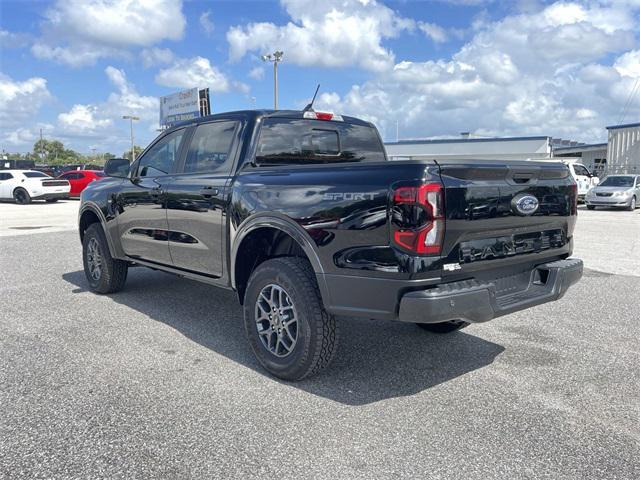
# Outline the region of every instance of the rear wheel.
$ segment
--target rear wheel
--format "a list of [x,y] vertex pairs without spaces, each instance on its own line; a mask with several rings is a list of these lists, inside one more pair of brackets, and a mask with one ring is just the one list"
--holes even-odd
[[466,327],[470,324],[469,323],[461,320],[453,320],[445,322],[428,324],[422,323],[416,323],[417,326],[432,333],[444,334],[456,331]]
[[128,270],[128,266],[127,262],[112,258],[109,250],[104,232],[100,224],[94,223],[86,229],[83,239],[83,261],[85,274],[92,291],[103,294],[116,292],[122,289],[126,280]]
[[288,380],[299,380],[319,372],[330,363],[336,351],[337,337],[335,317],[325,311],[313,270],[306,259],[297,257],[281,257],[265,261],[259,265],[252,274],[247,286],[244,302],[244,322],[247,338],[255,355],[264,368],[276,377]]
[[16,203],[19,204],[27,204],[31,203],[31,198],[29,194],[25,189],[21,188],[18,188],[14,190],[14,192],[13,197]]
[[596,206],[595,208],[595,205],[587,205],[587,209],[590,210],[595,210]]
[[634,195],[631,200],[629,206],[626,208],[630,211],[634,211],[636,208],[636,198]]

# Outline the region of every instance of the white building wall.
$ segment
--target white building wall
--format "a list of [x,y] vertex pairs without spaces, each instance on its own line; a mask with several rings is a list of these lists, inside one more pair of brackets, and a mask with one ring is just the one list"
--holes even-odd
[[633,125],[625,128],[611,127],[608,130],[607,169],[607,173],[640,173],[640,125]]
[[528,159],[551,158],[550,137],[538,137],[528,138],[523,138],[479,139],[458,140],[460,139],[390,142],[385,144],[386,151],[390,159],[423,158],[458,158],[481,159]]

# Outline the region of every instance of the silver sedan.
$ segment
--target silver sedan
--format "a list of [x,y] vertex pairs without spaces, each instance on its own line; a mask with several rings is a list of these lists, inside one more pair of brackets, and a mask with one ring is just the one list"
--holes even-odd
[[636,208],[638,200],[640,200],[640,176],[634,175],[611,175],[607,177],[595,187],[590,189],[586,194],[585,201],[588,209],[593,210],[597,206],[622,207],[632,211]]

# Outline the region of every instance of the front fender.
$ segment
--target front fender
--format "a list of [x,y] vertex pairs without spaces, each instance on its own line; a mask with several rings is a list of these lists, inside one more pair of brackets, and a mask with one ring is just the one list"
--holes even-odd
[[90,212],[94,214],[98,219],[104,231],[110,253],[113,258],[123,259],[125,256],[118,242],[114,238],[114,234],[117,240],[118,233],[116,220],[113,216],[108,220],[101,208],[95,203],[91,201],[84,201],[79,210],[78,219],[79,233],[82,242],[83,233],[82,228],[82,218],[83,214]]

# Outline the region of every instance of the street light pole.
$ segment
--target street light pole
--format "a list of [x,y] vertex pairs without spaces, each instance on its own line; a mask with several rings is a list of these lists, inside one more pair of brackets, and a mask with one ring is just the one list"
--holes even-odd
[[137,121],[141,119],[137,116],[125,115],[121,118],[125,119],[129,119],[130,121],[130,126],[131,148],[131,152],[132,164],[135,160],[134,137],[133,132],[133,121]]
[[272,54],[262,55],[262,60],[266,62],[268,61],[273,62],[274,66],[274,109],[277,110],[278,108],[278,63],[282,62],[283,52],[281,51],[276,51]]

